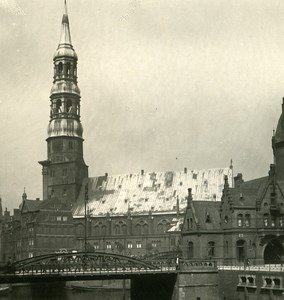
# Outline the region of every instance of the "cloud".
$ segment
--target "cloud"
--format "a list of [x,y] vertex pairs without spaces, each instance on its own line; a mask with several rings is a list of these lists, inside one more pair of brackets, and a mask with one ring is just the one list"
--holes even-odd
[[24,11],[17,2],[16,0],[0,0],[0,9],[4,10],[6,12],[16,15],[25,15],[25,13]]

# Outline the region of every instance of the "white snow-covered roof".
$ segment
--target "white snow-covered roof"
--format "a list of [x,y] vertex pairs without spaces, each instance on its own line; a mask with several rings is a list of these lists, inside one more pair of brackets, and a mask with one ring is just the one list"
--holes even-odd
[[110,215],[124,215],[128,213],[135,215],[143,214],[151,212],[154,214],[161,213],[175,213],[178,205],[181,213],[185,210],[187,203],[188,188],[192,188],[193,200],[220,201],[221,199],[224,182],[224,176],[228,175],[228,182],[232,183],[232,170],[229,168],[215,168],[215,169],[179,171],[159,172],[132,174],[109,175],[89,178],[84,179],[82,187],[77,200],[73,207],[73,213],[74,217],[80,217],[84,216],[85,187],[88,186],[88,201],[87,205],[91,217]]

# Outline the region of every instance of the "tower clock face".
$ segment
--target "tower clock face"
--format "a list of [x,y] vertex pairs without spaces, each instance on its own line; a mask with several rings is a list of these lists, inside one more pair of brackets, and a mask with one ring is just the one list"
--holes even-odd
[[63,144],[62,140],[57,140],[53,141],[53,151],[56,152],[61,152],[63,149]]

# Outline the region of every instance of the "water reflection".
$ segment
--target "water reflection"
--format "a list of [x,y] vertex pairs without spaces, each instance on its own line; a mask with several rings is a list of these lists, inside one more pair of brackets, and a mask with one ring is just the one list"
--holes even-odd
[[0,300],[46,300],[50,299],[55,300],[124,300],[130,300],[130,294],[129,290],[125,292],[125,299],[122,291],[97,290],[89,291],[79,291],[68,289],[61,285],[56,286],[49,284],[39,284],[41,285],[25,286],[13,286],[10,292],[6,295],[0,295]]

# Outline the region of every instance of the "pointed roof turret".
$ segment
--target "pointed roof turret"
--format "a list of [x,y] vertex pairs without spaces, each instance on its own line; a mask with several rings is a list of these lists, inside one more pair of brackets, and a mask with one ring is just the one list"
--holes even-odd
[[74,50],[71,41],[70,27],[69,23],[69,19],[67,11],[67,7],[66,0],[64,0],[64,8],[62,20],[61,25],[61,31],[59,45],[56,52],[55,51],[54,59],[61,56],[69,56],[73,57],[77,59],[77,55]]
[[25,200],[27,199],[27,195],[25,189],[25,188],[24,186],[24,191],[22,195],[22,199]]

